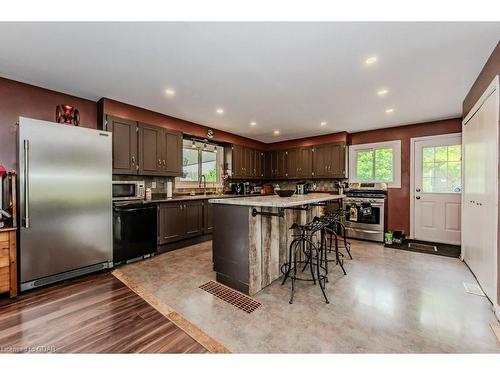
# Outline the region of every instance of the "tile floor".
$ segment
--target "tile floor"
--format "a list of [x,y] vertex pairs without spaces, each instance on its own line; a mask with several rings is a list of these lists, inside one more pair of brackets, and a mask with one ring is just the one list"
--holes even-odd
[[381,245],[367,242],[352,241],[353,260],[345,260],[348,276],[343,276],[338,266],[332,270],[327,288],[331,304],[325,304],[318,286],[299,283],[294,304],[289,305],[290,281],[282,287],[280,279],[254,296],[263,305],[250,315],[241,311],[198,288],[202,283],[215,278],[211,262],[211,241],[157,256],[149,260],[128,265],[119,269],[124,275],[176,311],[232,351],[238,353],[470,353],[500,353],[500,345],[489,325],[496,321],[489,302],[486,298],[466,293],[462,283],[476,281],[464,263],[457,259],[385,248]]

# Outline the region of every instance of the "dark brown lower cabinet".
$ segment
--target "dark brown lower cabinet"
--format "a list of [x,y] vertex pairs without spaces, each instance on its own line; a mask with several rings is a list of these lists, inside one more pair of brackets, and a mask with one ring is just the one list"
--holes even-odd
[[160,204],[159,213],[159,227],[158,231],[159,235],[159,243],[164,244],[180,240],[184,238],[185,230],[185,226],[183,218],[184,214],[183,207],[183,202],[173,202],[171,203],[164,203]]
[[204,201],[204,205],[203,209],[204,213],[204,226],[203,233],[205,234],[212,233],[214,228],[213,221],[214,212],[213,205],[209,203],[207,202],[209,201]]
[[195,201],[190,201],[184,202],[184,216],[183,214],[185,233],[185,238],[197,236],[202,234],[203,228],[203,200],[197,200]]
[[211,233],[213,226],[213,216],[211,208],[207,200],[193,200],[191,201],[182,201],[167,203],[161,203],[159,210],[158,230],[159,236],[159,244],[166,244],[198,236],[200,236],[205,233]]

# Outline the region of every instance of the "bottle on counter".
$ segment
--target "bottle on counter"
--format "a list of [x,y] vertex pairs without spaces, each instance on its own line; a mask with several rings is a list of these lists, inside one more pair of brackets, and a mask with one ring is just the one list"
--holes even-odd
[[151,188],[147,188],[146,191],[145,197],[146,201],[151,201],[152,199],[152,190]]

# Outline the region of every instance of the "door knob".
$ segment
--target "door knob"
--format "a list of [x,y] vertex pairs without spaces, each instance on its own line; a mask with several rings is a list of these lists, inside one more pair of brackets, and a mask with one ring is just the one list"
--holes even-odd
[[420,196],[416,196],[416,198],[418,201],[421,197]]

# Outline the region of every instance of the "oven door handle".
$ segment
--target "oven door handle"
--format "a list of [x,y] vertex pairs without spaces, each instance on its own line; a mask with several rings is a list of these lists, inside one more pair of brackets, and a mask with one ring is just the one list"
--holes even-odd
[[376,231],[364,229],[360,229],[349,227],[348,228],[348,229],[353,231],[366,233],[377,234],[382,233],[382,231]]

